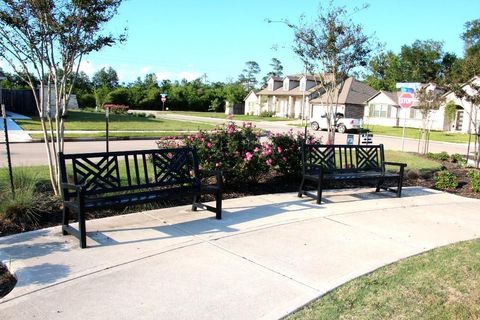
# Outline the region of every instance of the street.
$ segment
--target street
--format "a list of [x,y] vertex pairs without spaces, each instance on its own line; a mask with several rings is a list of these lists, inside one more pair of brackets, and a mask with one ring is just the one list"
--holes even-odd
[[[43,165],[47,164],[46,152],[44,143],[13,143],[10,145],[12,161],[12,166],[20,166]],[[110,151],[152,149],[158,148],[154,139],[148,140],[126,140],[110,141]],[[105,141],[75,141],[75,142],[65,142],[65,153],[74,153],[97,152],[105,151]],[[457,153],[462,154],[466,154],[467,150],[467,144],[459,144],[430,141],[429,148],[429,152],[438,152],[445,151],[451,154]],[[304,132],[303,128],[289,126],[289,122],[273,122],[263,121],[254,123],[259,128],[268,130],[274,133],[286,132],[289,130]],[[374,134],[372,144],[384,144],[386,150],[402,150],[402,139],[398,137],[376,136]],[[168,114],[166,118],[189,121],[198,121],[218,123],[222,123],[228,120],[221,119],[203,118],[189,116]],[[414,139],[405,139],[404,151],[414,152],[418,152],[418,140]],[[6,149],[2,143],[0,155],[0,166],[4,168],[7,164]],[[336,133],[336,143],[341,144],[346,143],[347,134]],[[326,141],[327,131],[315,131],[309,130],[309,133],[321,138]],[[358,134],[355,134],[354,143],[358,142]]]

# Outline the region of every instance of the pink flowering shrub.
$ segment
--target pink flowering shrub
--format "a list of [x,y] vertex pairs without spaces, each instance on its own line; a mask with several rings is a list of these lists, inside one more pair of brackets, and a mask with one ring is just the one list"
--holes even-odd
[[219,169],[223,170],[226,184],[235,185],[255,182],[268,171],[268,156],[263,153],[263,148],[259,141],[259,135],[251,123],[246,123],[240,127],[229,121],[226,125],[217,128],[217,130],[210,132],[201,131],[197,134],[186,137],[185,142],[186,145],[197,149],[202,168],[208,170]]
[[[291,130],[286,133],[276,134],[270,136],[270,143],[268,146],[264,145],[264,152],[268,151],[272,160],[271,165],[280,173],[286,176],[292,177],[299,176],[301,173],[302,168],[301,157],[301,147],[304,140],[304,134],[300,132],[295,133]],[[307,143],[315,143],[321,141],[310,135],[307,138]]]
[[128,110],[129,110],[129,106],[125,105],[115,104],[104,104],[103,107],[103,109],[107,109],[108,108],[111,113],[116,114],[127,114]]

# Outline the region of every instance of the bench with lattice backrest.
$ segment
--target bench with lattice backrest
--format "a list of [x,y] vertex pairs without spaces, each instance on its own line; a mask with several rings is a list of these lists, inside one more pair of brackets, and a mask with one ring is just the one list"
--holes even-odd
[[[300,197],[307,195],[316,199],[318,204],[321,204],[322,192],[327,181],[363,181],[368,180],[376,182],[376,193],[383,189],[395,192],[397,197],[401,197],[404,171],[406,164],[402,163],[390,162],[385,162],[384,148],[382,144],[378,145],[336,145],[304,144],[302,148],[302,162],[303,166],[302,179],[299,190],[298,195]],[[306,183],[315,185],[316,189],[316,194],[306,190]],[[397,172],[390,172],[386,170],[386,165],[399,167]],[[396,188],[386,187],[385,182],[393,180],[396,184]]]
[[[192,148],[177,148],[175,149],[162,149],[100,153],[68,154],[59,153],[60,170],[63,201],[63,214],[62,231],[64,235],[71,234],[79,238],[81,247],[86,248],[86,233],[85,212],[98,209],[134,205],[163,200],[169,200],[183,196],[193,196],[192,211],[203,208],[216,213],[216,219],[221,219],[223,178],[220,171],[208,172],[200,170],[196,150]],[[215,207],[200,203],[203,194],[212,194],[215,198]],[[77,213],[78,230],[69,225],[71,212]],[[210,179],[210,184],[202,183],[208,175],[216,179]]]

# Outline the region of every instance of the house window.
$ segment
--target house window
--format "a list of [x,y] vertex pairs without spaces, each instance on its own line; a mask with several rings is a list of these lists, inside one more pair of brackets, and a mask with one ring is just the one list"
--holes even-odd
[[410,111],[410,118],[413,119],[422,119],[422,115],[420,110],[415,108],[411,108]]
[[386,104],[372,104],[370,107],[370,116],[373,117],[382,118],[386,118],[388,114],[388,107],[390,107]]
[[300,84],[300,90],[303,91],[305,90],[305,81],[301,81]]
[[271,81],[268,86],[268,90],[271,91],[273,91],[273,84]]
[[283,88],[284,90],[288,90],[288,81],[285,81],[283,84]]

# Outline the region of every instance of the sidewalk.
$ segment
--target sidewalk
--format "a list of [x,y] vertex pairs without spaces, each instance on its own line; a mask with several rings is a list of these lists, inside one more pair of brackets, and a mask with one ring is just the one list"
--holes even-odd
[[406,257],[440,246],[480,236],[479,201],[419,187],[407,187],[402,198],[396,198],[390,193],[375,193],[370,189],[333,190],[325,192],[325,203],[319,206],[308,198],[298,199],[294,193],[267,195],[234,199],[224,201],[224,218],[216,221],[209,211],[190,212],[189,206],[149,211],[88,221],[88,249],[79,249],[77,238],[62,236],[58,227],[0,238],[0,259],[16,271],[18,282],[16,288],[0,301],[0,313],[4,319],[277,319],[349,280]]

